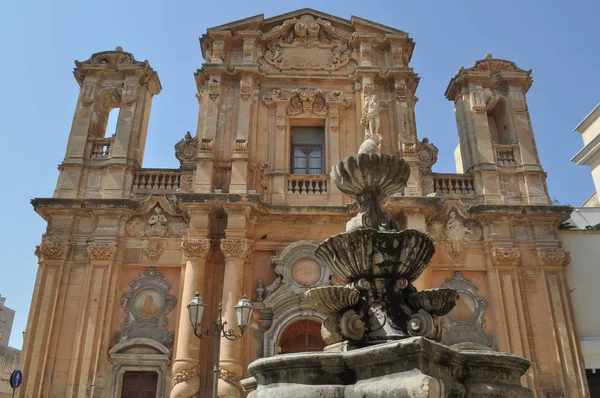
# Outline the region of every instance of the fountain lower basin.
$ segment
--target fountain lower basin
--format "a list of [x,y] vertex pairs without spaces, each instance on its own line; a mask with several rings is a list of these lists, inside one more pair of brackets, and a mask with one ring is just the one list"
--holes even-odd
[[424,397],[533,397],[533,392],[520,385],[520,378],[530,366],[529,360],[510,354],[491,351],[471,351],[455,349],[422,337],[411,338],[346,352],[316,352],[280,355],[255,361],[248,367],[252,378],[244,380],[242,384],[250,391],[249,398],[279,398],[283,397],[306,398],[321,398],[325,397],[350,398],[376,397],[383,398]]

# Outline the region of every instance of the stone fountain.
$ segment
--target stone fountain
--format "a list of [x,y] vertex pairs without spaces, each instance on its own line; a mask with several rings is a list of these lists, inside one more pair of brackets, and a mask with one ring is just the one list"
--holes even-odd
[[344,282],[345,286],[324,286],[307,291],[306,296],[313,309],[328,316],[322,325],[322,337],[327,345],[324,352],[289,354],[260,359],[249,365],[251,377],[242,383],[250,392],[249,396],[258,398],[369,397],[533,397],[532,391],[520,385],[520,379],[530,366],[529,360],[514,355],[479,349],[474,345],[449,347],[439,343],[443,331],[440,317],[450,312],[459,296],[454,289],[435,289],[418,291],[412,284],[424,270],[435,251],[432,240],[424,233],[409,229],[401,231],[391,216],[383,211],[382,204],[385,199],[403,189],[409,176],[409,168],[403,159],[380,153],[373,137],[367,135],[357,155],[347,158],[332,168],[330,177],[341,191],[356,198],[359,205],[358,214],[347,223],[346,232],[330,237],[317,248],[316,253]]

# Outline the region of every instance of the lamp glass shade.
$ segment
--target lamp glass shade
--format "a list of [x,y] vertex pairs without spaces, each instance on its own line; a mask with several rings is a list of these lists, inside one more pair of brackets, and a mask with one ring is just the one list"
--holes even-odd
[[204,313],[206,306],[205,302],[197,291],[187,307],[190,323],[192,327],[197,328],[201,325]]
[[243,331],[249,326],[252,314],[254,307],[251,301],[245,296],[236,304],[235,308],[238,326]]

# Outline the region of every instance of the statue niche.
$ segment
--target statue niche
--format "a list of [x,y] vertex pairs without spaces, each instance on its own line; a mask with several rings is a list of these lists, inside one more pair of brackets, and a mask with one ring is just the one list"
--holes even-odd
[[308,15],[304,15],[299,18],[294,18],[287,20],[282,24],[274,27],[270,32],[263,34],[267,40],[266,51],[259,62],[265,66],[269,65],[279,70],[338,70],[347,64],[353,56],[353,52],[348,47],[348,41],[350,37],[350,33],[332,26],[330,22]]

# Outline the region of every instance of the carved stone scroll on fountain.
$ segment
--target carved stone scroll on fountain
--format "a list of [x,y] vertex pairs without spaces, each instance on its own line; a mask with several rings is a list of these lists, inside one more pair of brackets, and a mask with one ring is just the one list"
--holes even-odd
[[121,303],[126,313],[125,325],[123,330],[115,335],[116,343],[135,338],[146,338],[154,340],[169,348],[174,343],[174,334],[167,329],[167,315],[175,305],[176,299],[174,295],[169,293],[171,285],[155,268],[150,267],[144,272],[140,273],[139,278],[131,282],[131,290],[121,297]]

